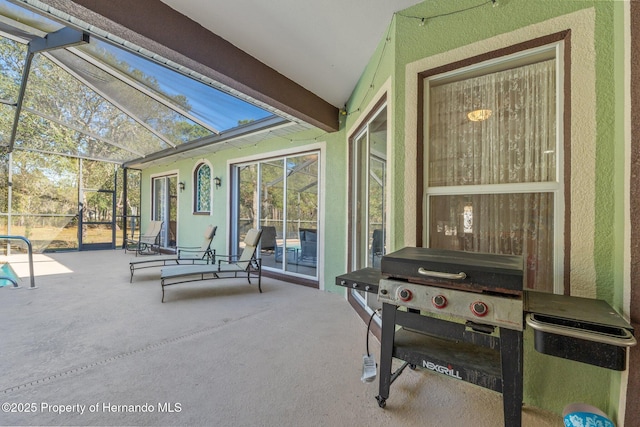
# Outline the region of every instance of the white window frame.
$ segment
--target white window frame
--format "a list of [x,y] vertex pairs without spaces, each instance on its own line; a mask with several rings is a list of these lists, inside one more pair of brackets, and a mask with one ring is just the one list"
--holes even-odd
[[[426,77],[424,81],[424,149],[424,189],[423,242],[429,242],[429,202],[431,197],[441,195],[532,193],[545,192],[554,194],[554,293],[560,294],[564,293],[564,250],[565,210],[564,195],[565,191],[564,156],[564,41],[559,41],[551,44],[519,52],[440,74]],[[556,60],[556,162],[555,181],[505,184],[449,186],[430,187],[428,170],[429,160],[429,122],[430,88],[432,84],[460,80],[532,63],[545,58]]]

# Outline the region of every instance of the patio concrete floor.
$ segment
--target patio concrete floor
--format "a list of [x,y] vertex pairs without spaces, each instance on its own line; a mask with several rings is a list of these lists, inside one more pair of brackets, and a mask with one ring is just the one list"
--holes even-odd
[[[367,329],[342,296],[265,278],[262,293],[242,279],[199,282],[166,288],[166,303],[162,304],[158,269],[140,270],[130,285],[128,263],[134,255],[119,250],[36,255],[36,289],[29,291],[29,281],[25,278],[21,289],[0,288],[0,396],[2,425],[205,425],[228,426],[502,426],[502,398],[500,394],[422,370],[406,370],[392,386],[385,410],[378,407],[376,400],[378,382],[362,383],[360,377]],[[563,425],[560,417],[524,405],[522,425],[539,427]],[[23,276],[28,271],[24,262],[13,262],[13,267]],[[379,348],[374,337],[369,344],[378,361]]]

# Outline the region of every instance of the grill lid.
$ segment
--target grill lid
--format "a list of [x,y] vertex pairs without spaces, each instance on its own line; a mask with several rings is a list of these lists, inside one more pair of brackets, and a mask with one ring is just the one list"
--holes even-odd
[[406,247],[397,251],[383,256],[381,263],[381,272],[384,277],[389,278],[402,279],[414,283],[437,286],[442,286],[471,291],[481,292],[485,291],[521,295],[523,290],[523,260],[521,256],[491,254],[426,248]]

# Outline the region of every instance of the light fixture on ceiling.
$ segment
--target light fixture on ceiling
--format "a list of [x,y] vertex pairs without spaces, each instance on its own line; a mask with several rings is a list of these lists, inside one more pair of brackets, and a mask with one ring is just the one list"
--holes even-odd
[[221,178],[219,177],[214,177],[214,182],[216,186],[216,188],[219,188],[221,185]]
[[492,114],[492,110],[486,109],[480,109],[469,112],[467,115],[468,119],[472,121],[477,122],[486,120],[491,117]]

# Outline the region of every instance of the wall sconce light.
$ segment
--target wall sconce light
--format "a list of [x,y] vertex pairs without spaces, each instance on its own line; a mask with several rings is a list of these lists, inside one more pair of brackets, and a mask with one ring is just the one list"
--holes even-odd
[[219,188],[221,185],[221,178],[219,177],[214,177],[214,182],[216,186],[216,188]]
[[178,183],[179,189],[181,192],[185,190],[185,182],[180,182]]

